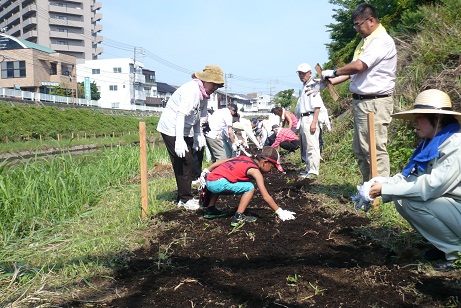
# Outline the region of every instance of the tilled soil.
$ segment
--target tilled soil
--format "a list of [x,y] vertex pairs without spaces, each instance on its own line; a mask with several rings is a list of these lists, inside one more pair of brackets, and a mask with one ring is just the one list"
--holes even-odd
[[[85,298],[68,303],[68,307],[294,307],[459,307],[461,300],[461,271],[435,272],[423,262],[421,256],[430,246],[414,247],[402,256],[394,253],[360,234],[359,227],[369,225],[370,221],[362,214],[351,211],[352,207],[344,197],[344,207],[332,212],[331,207],[323,206],[324,198],[314,193],[316,183],[297,179],[297,171],[288,171],[286,175],[273,172],[265,176],[268,189],[280,207],[297,213],[296,220],[281,222],[256,192],[246,213],[259,219],[254,223],[248,223],[239,228],[230,227],[230,216],[213,220],[204,219],[201,211],[193,212],[178,209],[153,217],[149,237],[149,244],[130,256],[128,265],[117,273],[115,281],[98,285],[99,291]],[[239,199],[235,195],[221,198],[218,207],[235,212]]]

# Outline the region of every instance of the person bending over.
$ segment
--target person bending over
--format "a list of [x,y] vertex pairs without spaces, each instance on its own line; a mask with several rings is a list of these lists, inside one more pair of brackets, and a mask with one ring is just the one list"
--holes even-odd
[[254,157],[240,156],[215,162],[202,172],[202,179],[206,177],[206,188],[210,192],[208,205],[204,217],[210,219],[224,216],[228,213],[220,210],[215,207],[220,194],[237,194],[242,195],[236,212],[231,222],[231,226],[236,227],[247,222],[252,222],[256,221],[256,217],[244,215],[244,213],[252,198],[255,190],[254,184],[251,182],[254,180],[264,200],[275,212],[282,221],[295,219],[295,213],[290,211],[284,210],[278,206],[267,190],[264,181],[263,175],[276,168],[281,172],[284,172],[279,162],[280,156],[277,150],[267,146],[260,149]]

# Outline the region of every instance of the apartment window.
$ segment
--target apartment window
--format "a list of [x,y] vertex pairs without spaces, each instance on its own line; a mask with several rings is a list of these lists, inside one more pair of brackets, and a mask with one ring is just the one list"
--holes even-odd
[[92,69],[92,74],[100,74],[100,69]]
[[56,44],[59,45],[68,45],[68,42],[66,41],[57,41]]
[[60,15],[56,17],[58,18],[56,19],[64,20],[68,20],[68,18],[69,17]]
[[50,75],[57,75],[57,63],[51,63],[50,68]]
[[68,33],[68,29],[58,28],[58,32]]
[[2,62],[1,65],[1,77],[2,79],[13,78],[17,78],[26,77],[26,68],[25,61],[11,61],[7,62]]
[[113,70],[114,73],[121,73],[122,71],[121,67],[114,67]]
[[112,108],[114,109],[118,109],[120,107],[120,103],[116,102],[114,103],[112,103]]
[[117,91],[118,89],[117,85],[110,85],[109,87],[109,91]]

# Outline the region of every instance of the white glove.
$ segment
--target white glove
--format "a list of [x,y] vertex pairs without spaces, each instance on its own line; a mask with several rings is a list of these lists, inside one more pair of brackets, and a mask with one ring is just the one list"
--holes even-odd
[[202,149],[206,144],[206,140],[203,134],[199,133],[195,133],[194,136],[194,138],[193,149],[197,151]]
[[185,157],[185,153],[189,151],[187,147],[187,145],[183,137],[176,137],[175,146],[175,152],[177,156],[181,158]]
[[233,152],[237,152],[238,148],[238,146],[237,142],[236,142],[232,144],[232,150]]
[[282,210],[284,209],[280,208],[275,212],[282,221],[290,220],[294,220],[295,218],[295,216],[293,216],[297,213],[286,210]]
[[206,177],[209,172],[210,174],[210,172],[206,167],[202,172],[199,179],[200,185],[199,189],[203,189],[206,185]]
[[177,115],[176,113],[176,125],[175,129],[176,135],[175,133],[176,138],[175,143],[175,152],[177,156],[181,158],[185,157],[185,152],[189,151],[186,143],[184,139],[184,132],[185,116],[182,114],[178,113]]
[[387,181],[385,177],[376,177],[366,182],[361,185],[357,185],[358,193],[354,196],[352,198],[353,203],[358,201],[358,204],[356,206],[356,210],[360,210],[363,207],[365,211],[368,211],[372,202],[375,198],[370,197],[370,188],[374,182],[378,182],[382,183]]
[[311,95],[311,94],[315,97],[318,93],[322,91],[326,86],[323,80],[319,79],[314,79],[315,83],[308,87],[307,87],[305,91],[306,95]]
[[332,78],[336,77],[334,73],[336,72],[333,70],[323,70],[322,73],[322,79],[331,78]]

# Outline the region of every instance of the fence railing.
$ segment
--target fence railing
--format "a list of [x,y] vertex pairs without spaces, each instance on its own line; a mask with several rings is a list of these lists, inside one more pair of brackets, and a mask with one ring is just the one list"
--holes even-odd
[[[61,96],[18,90],[4,88],[0,88],[0,98],[6,98],[10,97],[25,100],[44,102],[53,103],[66,104],[70,105],[72,104],[84,106],[90,106],[100,108],[107,108],[100,105],[99,101],[81,98],[76,98]],[[148,111],[160,113],[163,111],[163,107],[156,107],[136,105],[131,105],[133,109],[130,110],[143,111]],[[266,116],[270,115],[270,112],[264,111],[266,112],[241,112],[241,115],[247,118],[251,117]],[[124,109],[118,109],[116,110],[126,110]],[[115,109],[117,108],[108,108],[111,109]]]
[[[76,98],[54,95],[18,90],[4,88],[0,88],[0,98],[14,98],[33,101],[66,104],[70,105],[72,104],[84,106],[91,106],[101,108],[106,108],[101,106],[98,101],[94,100],[87,99],[81,98]],[[143,111],[162,112],[164,108],[160,107],[152,107],[148,106],[132,105],[133,109],[131,110]]]

